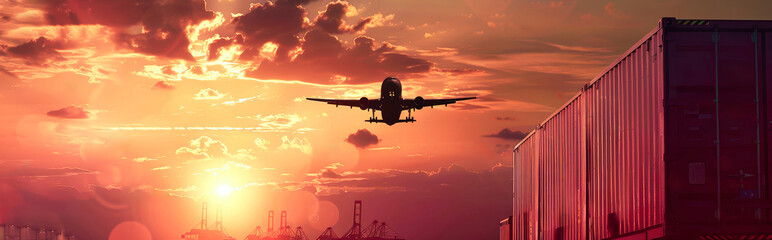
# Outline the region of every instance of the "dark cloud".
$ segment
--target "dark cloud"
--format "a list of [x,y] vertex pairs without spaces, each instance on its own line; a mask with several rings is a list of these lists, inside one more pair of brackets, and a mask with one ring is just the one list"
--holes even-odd
[[244,40],[242,35],[238,35],[232,38],[228,37],[222,37],[215,40],[210,44],[208,46],[208,53],[207,58],[211,61],[216,60],[220,55],[219,51],[223,48],[228,47],[234,44],[243,44]]
[[345,141],[351,144],[360,149],[364,149],[372,145],[378,144],[381,140],[377,136],[370,132],[366,129],[360,129],[355,133],[350,134]]
[[89,112],[83,109],[82,107],[72,105],[74,106],[68,106],[57,110],[53,110],[46,113],[46,115],[53,117],[71,119],[85,119],[89,118]]
[[[278,45],[275,57],[276,61],[285,61],[289,59],[288,56],[289,52],[300,46],[300,42],[299,35],[305,30],[305,18],[307,14],[301,5],[311,1],[291,0],[278,0],[274,2],[256,3],[251,5],[249,12],[243,15],[235,17],[232,22],[235,26],[236,32],[242,35],[244,40],[243,44],[246,48],[240,58],[244,60],[254,60],[261,47],[267,42],[271,42]],[[210,59],[212,56],[211,51],[212,47],[210,45]]]
[[354,26],[347,25],[344,19],[351,10],[348,2],[340,1],[327,3],[326,9],[314,20],[314,25],[328,33],[339,34],[353,32],[359,32],[363,31],[368,23],[372,21],[372,17],[367,18],[362,20]]
[[[454,75],[477,72],[469,69],[439,69],[434,62],[397,52],[395,47],[388,43],[378,43],[372,38],[365,36],[356,37],[351,46],[345,46],[343,42],[332,34],[363,32],[367,26],[376,21],[380,23],[388,19],[378,14],[360,20],[357,24],[349,25],[344,21],[347,12],[353,11],[348,3],[340,1],[329,3],[326,7],[312,23],[306,22],[307,13],[302,5],[310,1],[276,0],[278,1],[252,4],[248,13],[235,17],[231,23],[235,26],[236,36],[222,37],[211,42],[208,47],[208,60],[219,59],[221,50],[234,44],[241,45],[244,50],[238,58],[243,61],[255,61],[254,67],[245,71],[246,76],[264,79],[298,80],[306,82],[325,84],[360,84],[378,82],[385,76],[396,76],[404,79],[423,76],[434,71],[439,71]],[[277,46],[275,54],[271,59],[261,55],[261,49],[269,42]]]
[[38,37],[38,38],[16,46],[6,47],[0,46],[0,55],[8,55],[10,56],[24,59],[27,64],[34,65],[45,65],[53,61],[64,59],[57,49],[63,49],[64,45],[60,42],[51,40],[44,37]]
[[151,8],[146,11],[142,19],[142,25],[147,32],[135,35],[121,34],[117,37],[125,46],[136,51],[152,55],[183,59],[193,61],[193,57],[188,49],[190,43],[187,36],[186,27],[200,23],[201,21],[214,19],[215,15],[214,12],[206,10],[204,0],[176,0],[174,1],[162,1],[154,3]]
[[408,78],[412,76],[419,76],[431,72],[435,67],[435,63],[423,59],[415,58],[405,54],[394,52],[395,47],[387,43],[376,44],[373,38],[362,36],[355,38],[353,46],[347,48],[335,37],[323,31],[316,29],[308,32],[305,36],[305,40],[302,46],[302,52],[295,60],[290,62],[264,61],[255,69],[246,73],[249,76],[258,78],[277,79],[295,79],[307,82],[326,84],[337,84],[341,83],[354,84],[360,84],[376,82],[381,80],[380,76],[397,76],[401,78]]
[[527,134],[527,133],[520,131],[511,131],[510,129],[506,128],[497,133],[488,135],[484,135],[484,137],[501,138],[499,139],[514,140],[523,139]]
[[158,81],[153,85],[153,89],[163,89],[167,90],[174,89],[174,85],[166,81],[160,80],[162,81]]
[[[125,47],[145,54],[189,60],[194,60],[188,49],[189,42],[186,32],[186,27],[200,23],[201,21],[213,19],[215,16],[214,12],[206,10],[204,0],[178,0],[166,1],[144,0],[120,0],[112,1],[90,0],[44,0],[46,17],[49,24],[58,25],[98,24],[112,27],[120,33],[115,36],[116,42]],[[134,34],[125,33],[124,28],[141,23],[144,33]]]

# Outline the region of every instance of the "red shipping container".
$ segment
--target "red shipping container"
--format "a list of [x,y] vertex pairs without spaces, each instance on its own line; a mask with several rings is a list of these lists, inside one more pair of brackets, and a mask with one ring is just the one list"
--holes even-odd
[[499,240],[513,240],[512,231],[512,216],[510,216],[500,221],[499,225],[500,233],[499,237],[500,236]]
[[658,26],[637,43],[599,76],[586,85],[581,92],[542,123],[514,148],[514,194],[513,231],[514,239],[647,239],[738,238],[744,236],[764,236],[772,238],[772,219],[769,178],[772,120],[772,72],[772,25],[771,21],[686,20],[663,18]]

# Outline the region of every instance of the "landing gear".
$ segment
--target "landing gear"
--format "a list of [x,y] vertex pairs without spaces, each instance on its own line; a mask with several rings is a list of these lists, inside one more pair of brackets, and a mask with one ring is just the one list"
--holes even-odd
[[374,109],[372,109],[372,116],[368,122],[372,123],[377,121],[378,120],[375,115],[376,110]]
[[413,119],[411,112],[412,114],[412,109],[408,109],[408,116],[406,120],[409,122],[411,122],[411,123],[415,121],[414,118]]

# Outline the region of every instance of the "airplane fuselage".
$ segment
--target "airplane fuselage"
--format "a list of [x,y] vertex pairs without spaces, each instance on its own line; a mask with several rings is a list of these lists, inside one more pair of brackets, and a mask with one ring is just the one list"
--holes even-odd
[[[475,99],[476,97],[453,98],[437,99],[425,99],[419,95],[413,99],[404,99],[402,95],[402,84],[397,78],[389,77],[382,81],[380,98],[372,100],[362,96],[359,100],[349,99],[335,99],[313,98],[305,98],[311,101],[325,102],[336,106],[347,106],[352,108],[357,107],[363,110],[372,111],[372,117],[364,122],[375,123],[384,123],[391,125],[402,122],[411,123],[416,121],[412,116],[413,111],[419,110],[425,107],[431,107],[439,105],[446,105],[456,103],[456,101]],[[407,118],[400,119],[401,113],[404,109],[408,111]],[[376,111],[380,110],[382,119],[376,118]]]
[[385,79],[382,83],[380,100],[381,104],[381,111],[383,120],[385,124],[392,125],[399,121],[402,110],[402,85],[398,78],[390,77]]

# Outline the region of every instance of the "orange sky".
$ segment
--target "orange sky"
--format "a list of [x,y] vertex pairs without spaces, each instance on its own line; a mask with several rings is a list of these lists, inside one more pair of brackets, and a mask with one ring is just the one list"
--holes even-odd
[[[116,0],[1,0],[0,9],[0,188],[6,198],[0,201],[0,222],[57,228],[87,237],[104,238],[121,222],[134,221],[149,229],[154,239],[174,239],[197,222],[200,201],[226,202],[225,227],[240,240],[256,225],[264,225],[267,209],[290,211],[290,225],[302,225],[312,238],[332,224],[340,234],[349,226],[352,200],[365,199],[365,223],[379,217],[409,239],[460,239],[497,236],[496,222],[511,213],[511,147],[523,136],[655,25],[660,17],[697,18],[772,19],[767,1],[708,1],[686,0],[622,1],[460,0],[438,1],[335,1],[285,0],[253,2],[237,0]],[[477,96],[477,100],[416,112],[416,123],[390,126],[365,123],[369,112],[305,101],[305,97],[342,98],[379,97],[380,82],[389,75],[400,77],[405,88],[402,96],[431,98]],[[223,200],[214,193],[222,185],[235,190]],[[417,222],[432,222],[431,226],[417,226]],[[105,219],[98,224],[88,223],[93,219]]]

